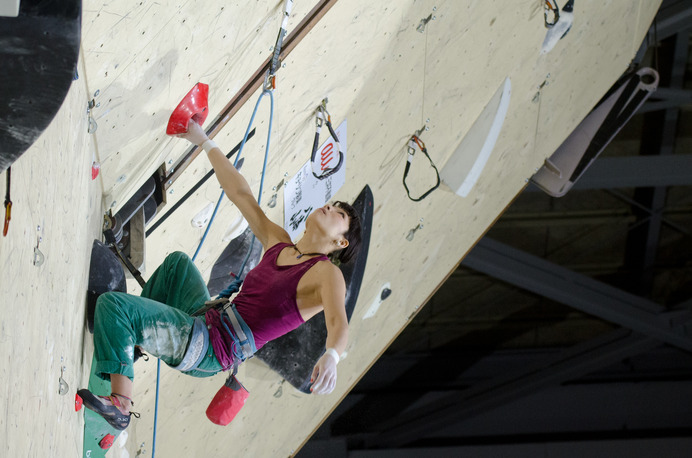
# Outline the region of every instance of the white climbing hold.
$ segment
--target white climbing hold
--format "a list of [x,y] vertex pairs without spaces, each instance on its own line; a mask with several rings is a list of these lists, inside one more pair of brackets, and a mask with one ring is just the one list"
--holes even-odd
[[224,242],[229,242],[237,237],[243,233],[248,227],[248,223],[240,213],[237,218],[230,224],[222,240]]
[[192,226],[198,228],[202,228],[206,226],[210,219],[214,209],[214,203],[209,203],[204,209],[199,212],[192,218],[191,223]]

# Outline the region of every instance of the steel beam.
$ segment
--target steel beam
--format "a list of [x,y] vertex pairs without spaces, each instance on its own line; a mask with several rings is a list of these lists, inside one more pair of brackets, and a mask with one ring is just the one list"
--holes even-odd
[[688,0],[672,0],[663,2],[634,59],[636,63],[641,62],[647,49],[652,46],[656,46],[660,41],[679,33],[688,31],[692,29],[692,3]]
[[635,296],[485,237],[467,256],[461,264],[506,282],[632,329],[636,332],[620,329],[570,348],[527,369],[442,398],[399,415],[374,427],[379,433],[365,440],[366,447],[387,447],[403,445],[451,423],[472,417],[482,412],[550,386],[582,376],[631,356],[654,348],[663,341],[692,352],[692,339],[690,326],[692,315],[688,302],[671,312],[648,300]]
[[636,114],[641,114],[649,112],[674,108],[679,108],[683,106],[692,104],[692,90],[665,88],[667,87],[659,87],[639,109]]
[[452,395],[447,396],[405,413],[381,425],[379,434],[365,441],[367,447],[394,447],[403,445],[456,422],[470,418],[490,409],[495,408],[514,400],[566,381],[574,379],[603,367],[616,363],[628,357],[654,348],[661,344],[654,339],[620,329],[581,344],[576,345],[523,371],[493,380]]
[[[624,262],[636,273],[628,285],[628,290],[643,295],[650,294],[654,281],[654,273],[653,268],[657,253],[663,219],[661,213],[666,203],[667,189],[663,186],[639,187],[635,190],[633,212],[639,219],[629,229]],[[679,116],[679,108],[673,108],[660,112],[645,114],[640,155],[658,155],[662,157],[673,155]],[[689,42],[689,32],[680,32],[673,38],[672,49],[662,46],[662,60],[665,64],[661,71],[661,78],[671,90],[683,89]],[[643,211],[639,207],[645,207]]]
[[461,263],[466,266],[506,282],[611,322],[692,352],[692,336],[672,318],[679,316],[677,312],[666,312],[664,307],[644,298],[628,293],[567,269],[545,260],[485,237],[476,246]]
[[663,3],[655,19],[655,29],[651,32],[655,33],[655,38],[661,40],[685,31],[692,29],[692,2],[685,0],[681,1],[669,1]]
[[[574,185],[572,190],[611,189],[637,187],[682,186],[692,186],[692,154],[676,154],[678,155],[654,156],[601,157],[594,161],[591,165]],[[531,183],[524,192],[534,192],[541,190]]]

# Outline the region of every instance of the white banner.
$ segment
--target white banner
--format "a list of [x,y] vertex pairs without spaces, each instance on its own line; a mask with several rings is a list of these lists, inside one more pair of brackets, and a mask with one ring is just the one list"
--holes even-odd
[[[304,231],[306,217],[318,208],[324,206],[343,185],[345,180],[347,141],[347,121],[345,120],[334,130],[339,139],[338,146],[331,135],[318,149],[314,165],[309,161],[286,183],[284,191],[284,227],[294,242]],[[312,167],[319,176],[325,169],[334,168],[339,162],[339,145],[344,156],[343,163],[337,172],[325,179],[319,180],[313,175]],[[329,132],[325,125],[322,131]]]

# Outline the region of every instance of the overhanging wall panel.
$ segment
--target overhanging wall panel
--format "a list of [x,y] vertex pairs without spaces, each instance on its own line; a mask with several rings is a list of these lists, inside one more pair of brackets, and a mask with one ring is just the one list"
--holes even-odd
[[[630,57],[626,51],[636,39],[630,19],[638,15],[638,4],[616,9],[621,20],[605,29],[597,18],[611,16],[616,5],[604,3],[579,11],[573,31],[546,57],[538,54],[545,31],[540,8],[530,0],[499,12],[482,3],[424,2],[373,6],[363,1],[340,0],[286,61],[287,67],[280,71],[269,186],[277,183],[286,172],[291,176],[307,160],[312,137],[314,107],[326,95],[335,122],[348,117],[349,145],[347,183],[335,198],[351,200],[364,184],[370,184],[375,194],[376,210],[370,256],[359,302],[352,319],[348,356],[339,366],[340,380],[335,395],[319,398],[299,394],[259,362],[247,363],[240,374],[253,394],[237,422],[220,432],[201,417],[202,410],[221,382],[204,384],[170,373],[172,393],[162,400],[161,408],[172,413],[181,398],[201,424],[189,432],[205,445],[188,448],[200,454],[226,450],[225,438],[231,437],[240,451],[261,456],[283,455],[295,450],[384,349],[523,186],[526,180],[627,67]],[[422,134],[435,163],[442,165],[504,78],[512,77],[513,95],[505,125],[486,169],[467,200],[440,189],[419,204],[408,200],[401,184],[407,138],[429,118],[430,130]],[[199,264],[206,274],[222,246],[218,243],[222,230],[213,228]],[[363,313],[385,282],[391,282],[393,293],[374,318],[362,320]],[[246,106],[222,133],[237,132],[224,138],[225,147],[236,143],[250,115]],[[167,451],[186,446],[175,439],[190,422],[173,419],[166,425]],[[264,141],[263,125],[253,140],[248,158],[259,158]],[[256,186],[257,159],[247,159],[243,171]],[[136,443],[146,438],[151,424],[139,421]],[[412,185],[424,190],[430,177],[422,172]],[[157,262],[164,257],[167,237],[150,242],[160,247]],[[421,19],[434,14],[424,33],[415,32]],[[281,221],[282,207],[265,208],[270,217]],[[405,235],[423,218],[424,225],[409,242]],[[538,87],[547,79],[536,102]],[[143,397],[148,409],[152,398]],[[415,164],[425,168],[425,160]]]
[[[578,2],[573,29],[547,56],[538,55],[545,32],[540,2],[529,0],[510,2],[500,12],[495,4],[479,1],[403,1],[374,3],[364,0],[340,0],[291,54],[279,73],[271,156],[263,200],[268,216],[281,221],[283,207],[266,208],[272,185],[293,174],[308,160],[314,129],[314,107],[327,95],[334,123],[348,118],[347,184],[334,198],[352,200],[366,183],[373,189],[376,208],[369,260],[359,302],[352,318],[347,358],[340,365],[336,393],[321,398],[299,394],[259,361],[248,362],[239,374],[252,393],[249,402],[233,425],[221,429],[205,420],[204,409],[223,381],[223,375],[200,381],[163,369],[157,452],[160,456],[217,456],[225,453],[252,456],[285,456],[297,450],[398,333],[521,189],[527,180],[628,66],[658,6],[657,2]],[[99,88],[101,106],[92,112],[99,126],[93,138],[103,166],[103,207],[82,202],[77,208],[61,207],[68,216],[43,240],[47,247],[75,240],[69,263],[53,267],[85,280],[88,263],[87,248],[98,234],[97,219],[116,200],[115,210],[163,163],[177,160],[188,148],[184,141],[164,136],[167,117],[183,95],[198,81],[211,83],[210,120],[268,56],[278,31],[282,2],[208,2],[203,9],[193,2],[144,2],[86,3],[84,16],[82,93],[71,94],[68,118],[49,133],[47,150],[64,143],[74,125],[85,135],[85,101]],[[436,165],[443,166],[505,76],[512,79],[512,98],[504,127],[483,174],[466,200],[440,188],[419,204],[409,201],[401,184],[408,137],[430,119],[423,138]],[[218,197],[219,188],[212,178],[147,240],[147,277],[171,250],[193,253],[202,232],[189,226],[192,216]],[[135,402],[144,415],[129,428],[128,450],[133,457],[142,443],[151,451],[155,363],[136,363]],[[230,203],[224,203],[197,263],[205,276],[224,245],[220,239],[237,212]],[[258,114],[257,133],[247,146],[243,171],[256,191],[268,113],[266,104]],[[228,151],[240,141],[257,94],[215,138]],[[74,290],[42,290],[25,302],[48,308],[38,297],[47,297],[81,317],[77,283]],[[168,193],[168,208],[210,168],[205,158],[197,158]],[[41,175],[39,163],[24,172],[56,181],[61,190],[86,179],[89,167],[59,168],[63,181]],[[363,321],[363,314],[385,282],[390,282],[393,292],[374,317]],[[2,240],[3,260],[20,248],[30,254],[31,227],[19,238]],[[75,440],[48,450],[78,449],[80,441],[74,438],[81,421],[76,414],[65,430],[43,430]],[[84,354],[74,370],[82,375],[91,358],[89,334],[85,348],[69,339],[71,358]],[[31,286],[42,281],[33,267],[11,259],[10,264]],[[288,26],[290,30],[316,3],[298,1]],[[8,399],[29,399],[37,387],[10,386]],[[430,185],[430,174],[417,173],[409,185],[422,190]],[[56,389],[52,371],[46,379],[39,379],[38,392]],[[20,312],[23,319],[38,328],[44,314]],[[97,181],[84,189],[94,201],[102,200]],[[32,446],[27,438],[13,439],[20,456]],[[44,344],[45,335],[30,334],[28,343],[34,350]],[[10,297],[21,297],[28,285],[11,285]],[[410,242],[405,237],[422,217],[424,225]],[[431,14],[435,15],[421,34],[415,28]],[[40,200],[35,211],[49,211],[53,203]],[[416,158],[416,173],[428,166],[419,153]],[[57,319],[54,324],[61,332],[73,326]],[[74,147],[89,162],[90,150]],[[84,381],[69,381],[73,390]],[[60,334],[47,336],[58,343]],[[31,163],[23,157],[17,165]]]

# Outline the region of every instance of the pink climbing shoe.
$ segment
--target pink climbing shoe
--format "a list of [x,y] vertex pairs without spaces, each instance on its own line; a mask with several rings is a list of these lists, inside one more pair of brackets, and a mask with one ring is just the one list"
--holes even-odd
[[[97,396],[93,394],[87,389],[81,389],[76,393],[82,398],[84,406],[100,415],[114,428],[121,431],[127,428],[130,422],[130,417],[134,416],[139,419],[139,414],[135,412],[124,413],[118,408],[122,406],[118,396],[125,397],[114,393],[109,396]],[[110,402],[110,405],[105,401]]]

